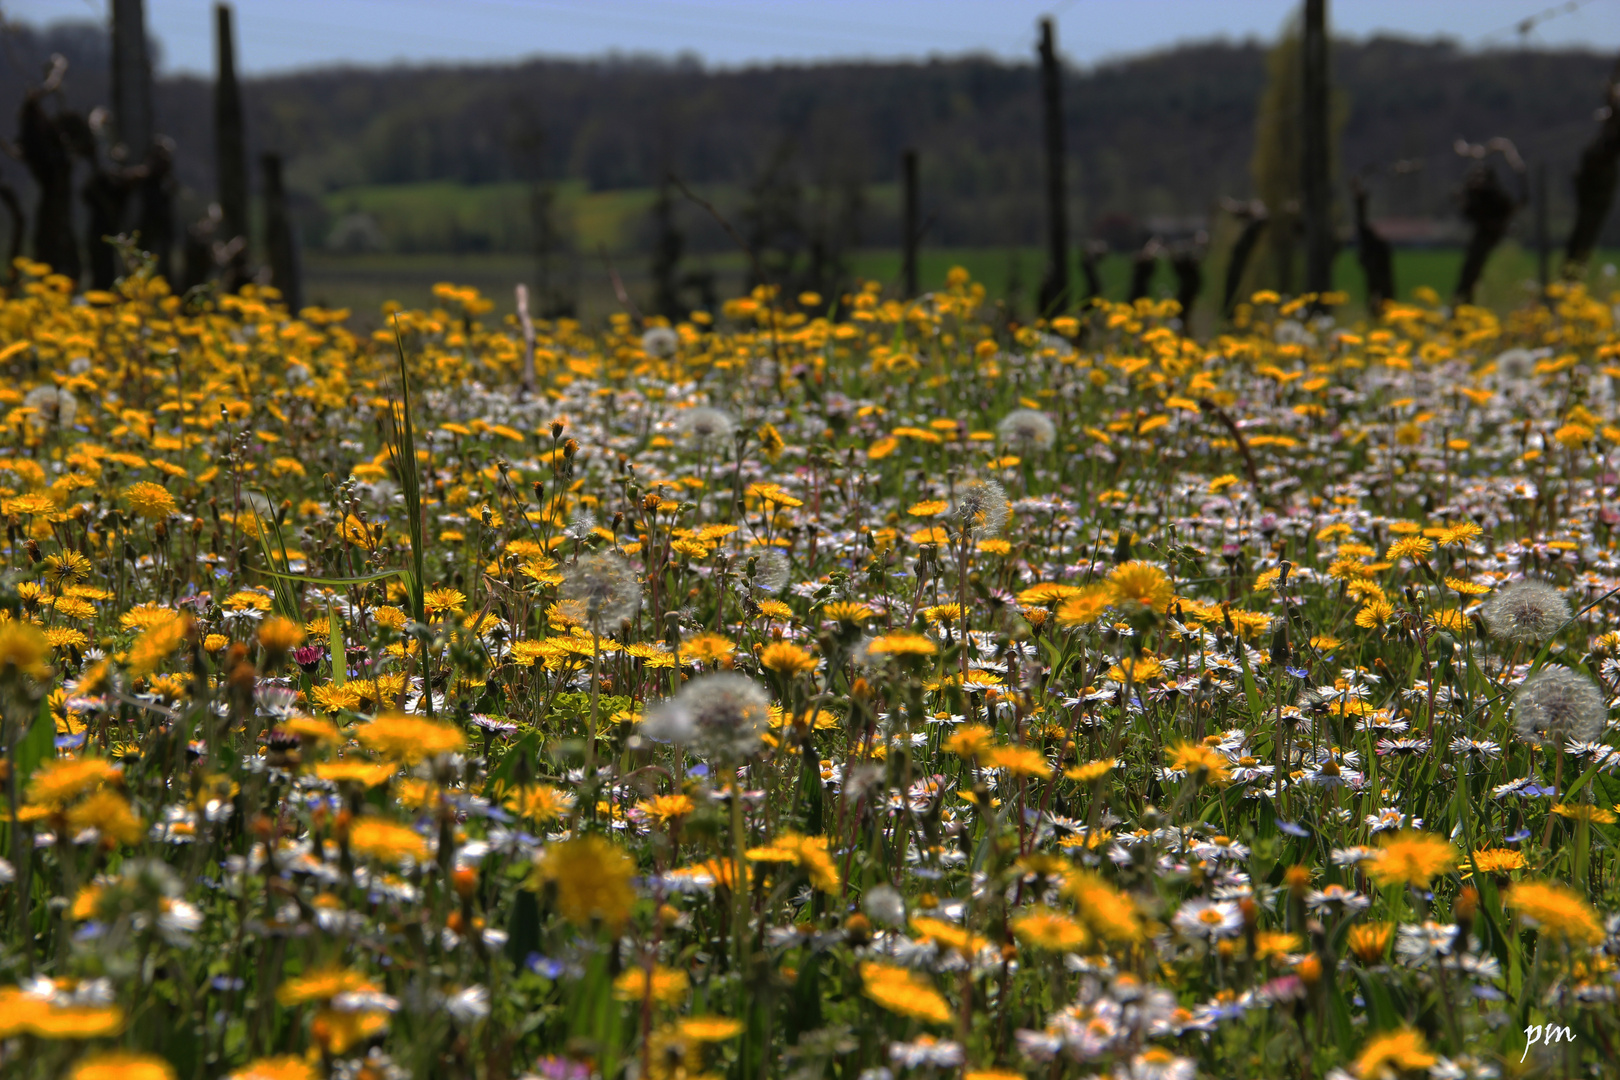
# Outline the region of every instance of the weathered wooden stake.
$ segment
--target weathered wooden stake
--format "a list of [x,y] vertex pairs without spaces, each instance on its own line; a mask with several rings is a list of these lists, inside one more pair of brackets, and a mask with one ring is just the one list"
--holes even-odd
[[1381,314],[1385,304],[1395,298],[1392,246],[1371,224],[1368,206],[1369,195],[1364,183],[1358,177],[1352,184],[1357,244],[1357,256],[1363,272],[1366,286],[1368,313],[1376,317]]
[[1306,0],[1303,43],[1302,117],[1302,188],[1306,246],[1305,291],[1319,294],[1331,291],[1335,240],[1332,227],[1329,146],[1329,59],[1326,0]]
[[1231,318],[1239,298],[1239,293],[1246,270],[1256,248],[1269,222],[1268,210],[1263,202],[1257,199],[1247,203],[1228,203],[1229,209],[1244,225],[1235,243],[1227,266],[1222,299],[1222,317]]
[[215,4],[217,64],[215,95],[215,140],[218,201],[222,214],[219,240],[228,245],[240,237],[241,241],[224,269],[225,287],[233,292],[246,280],[248,259],[248,169],[242,105],[236,71],[231,6],[223,2]]
[[82,266],[79,245],[74,225],[73,154],[64,118],[60,113],[53,115],[45,109],[44,100],[57,90],[67,69],[67,61],[59,54],[53,57],[43,83],[27,92],[20,112],[17,144],[20,154],[38,189],[32,235],[33,257],[69,278],[78,286]]
[[1566,247],[1562,274],[1568,279],[1582,276],[1594,250],[1603,225],[1613,201],[1620,172],[1620,63],[1617,63],[1608,81],[1605,104],[1607,109],[1598,132],[1583,151],[1574,178],[1576,201],[1576,215]]
[[1535,244],[1537,253],[1538,281],[1541,291],[1544,297],[1549,283],[1549,267],[1550,257],[1548,208],[1549,194],[1547,186],[1548,180],[1546,163],[1543,161],[1537,164],[1535,184]]
[[145,161],[153,140],[152,75],[144,18],[144,0],[111,0],[111,84],[112,116],[116,141],[125,147],[127,164],[136,167]]
[[1064,133],[1061,93],[1061,69],[1056,51],[1054,24],[1049,17],[1041,20],[1040,54],[1047,184],[1048,268],[1039,293],[1040,314],[1051,315],[1066,309],[1069,302],[1069,277],[1067,237],[1066,188],[1064,173]]
[[279,291],[289,311],[296,314],[303,305],[297,236],[288,208],[280,154],[267,153],[260,156],[265,207],[266,251],[271,273],[271,283]]

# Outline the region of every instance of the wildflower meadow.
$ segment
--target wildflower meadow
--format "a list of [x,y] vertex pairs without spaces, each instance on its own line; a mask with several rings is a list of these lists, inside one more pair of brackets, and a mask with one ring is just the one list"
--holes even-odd
[[1444,304],[1430,292],[1361,317],[1334,295],[1257,294],[1206,339],[1185,336],[1175,301],[1095,302],[1077,314],[1017,326],[961,271],[941,291],[901,302],[873,283],[836,297],[760,290],[677,324],[620,314],[602,326],[499,318],[475,290],[439,285],[434,310],[393,310],[384,329],[359,335],[340,310],[287,310],[272,288],[179,296],[139,261],[112,290],[84,292],[32,262],[0,304],[0,513],[6,527],[0,625],[4,814],[0,868],[0,1074],[18,1080],[545,1080],[1407,1078],[1612,1076],[1620,1046],[1620,750],[1610,708],[1620,688],[1620,338],[1613,301],[1568,284],[1511,313]]

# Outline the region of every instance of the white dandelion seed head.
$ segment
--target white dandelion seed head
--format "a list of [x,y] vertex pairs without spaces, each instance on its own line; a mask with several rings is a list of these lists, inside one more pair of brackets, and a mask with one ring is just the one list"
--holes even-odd
[[1590,678],[1563,666],[1549,666],[1527,679],[1515,692],[1512,699],[1513,722],[1521,738],[1536,744],[1592,741],[1602,733],[1609,713],[1603,693]]
[[72,425],[77,412],[77,400],[71,392],[53,385],[41,385],[30,390],[23,399],[23,406],[38,410],[35,419],[44,426],[68,427]]
[[1523,579],[1504,586],[1491,595],[1482,606],[1481,613],[1491,635],[1505,642],[1516,644],[1540,643],[1551,638],[1571,617],[1570,605],[1562,591],[1548,582],[1536,579]]
[[1537,359],[1536,353],[1528,349],[1517,347],[1508,349],[1497,355],[1494,362],[1494,373],[1498,380],[1504,382],[1515,382],[1527,379],[1532,375]]
[[651,738],[683,743],[702,756],[725,761],[738,761],[751,756],[759,749],[769,724],[769,698],[765,690],[752,679],[736,673],[720,672],[699,677],[686,684],[676,696],[658,708],[643,726],[644,732]]
[[773,547],[752,554],[753,572],[749,572],[745,561],[742,573],[745,587],[755,595],[776,595],[787,585],[790,577],[790,562],[783,552]]
[[898,890],[888,885],[879,885],[866,891],[862,899],[862,910],[875,923],[883,927],[898,928],[904,926],[906,918],[904,899]]
[[1003,443],[1029,450],[1045,450],[1053,445],[1056,435],[1055,425],[1045,413],[1035,409],[1021,408],[1008,414],[997,424],[997,433]]
[[664,360],[674,355],[679,345],[679,337],[675,330],[664,326],[653,326],[644,332],[641,339],[642,348],[650,356]]
[[702,444],[707,444],[724,441],[732,436],[736,426],[732,417],[722,410],[707,406],[697,406],[679,412],[675,421],[678,431]]
[[633,617],[640,604],[640,587],[634,572],[622,558],[614,554],[605,552],[585,556],[567,567],[560,593],[565,612],[585,625],[598,629],[614,628]]
[[997,536],[1005,526],[1008,516],[1008,502],[1005,489],[994,480],[970,480],[958,487],[955,493],[951,513],[961,528],[977,538],[983,539]]
[[582,542],[592,535],[597,526],[597,518],[591,510],[580,508],[572,517],[565,528],[565,532],[568,537],[576,542]]

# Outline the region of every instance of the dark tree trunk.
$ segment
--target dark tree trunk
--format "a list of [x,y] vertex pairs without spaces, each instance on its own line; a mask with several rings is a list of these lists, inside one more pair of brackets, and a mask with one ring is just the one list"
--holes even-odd
[[1256,203],[1248,212],[1248,219],[1234,246],[1226,270],[1222,308],[1223,315],[1230,317],[1239,298],[1238,294],[1248,265],[1268,223],[1268,217],[1263,207]]
[[1583,151],[1574,178],[1576,201],[1576,215],[1566,247],[1563,271],[1565,277],[1579,277],[1584,273],[1612,204],[1620,172],[1620,64],[1617,64],[1609,79],[1606,96],[1607,110],[1599,131]]
[[190,225],[186,232],[182,256],[183,265],[181,283],[183,293],[202,286],[210,281],[218,267],[216,259],[216,240],[220,227],[218,204],[214,204],[207,215]]
[[175,231],[173,143],[165,138],[155,139],[149,150],[143,170],[139,194],[139,217],[137,225],[141,247],[154,256],[157,273],[170,281],[174,281],[173,254]]
[[80,252],[73,224],[73,156],[67,137],[59,118],[51,115],[44,108],[42,91],[28,93],[21,110],[18,143],[21,155],[38,189],[33,234],[33,257],[78,284],[81,272]]
[[271,273],[271,283],[280,293],[289,311],[296,314],[303,306],[297,235],[288,208],[282,173],[282,162],[279,154],[267,153],[260,158],[265,207],[266,251]]
[[1201,253],[1195,244],[1176,248],[1171,254],[1171,263],[1177,282],[1177,299],[1181,309],[1180,316],[1184,333],[1190,333],[1192,312],[1203,285]]
[[1039,294],[1040,314],[1049,315],[1067,309],[1069,302],[1068,232],[1066,199],[1064,133],[1061,86],[1061,69],[1055,46],[1055,33],[1052,19],[1041,19],[1040,57],[1046,167],[1048,266]]
[[1305,0],[1305,21],[1303,42],[1302,119],[1302,197],[1306,239],[1305,290],[1319,295],[1332,290],[1332,265],[1335,245],[1331,217],[1331,186],[1329,152],[1329,50],[1327,28],[1326,0]]
[[1521,202],[1508,191],[1493,168],[1482,161],[1472,168],[1464,186],[1462,212],[1473,228],[1466,248],[1455,296],[1459,303],[1472,303],[1477,285],[1490,254],[1506,235],[1513,216]]
[[903,209],[902,213],[903,247],[902,272],[905,298],[915,297],[919,292],[918,269],[919,230],[918,177],[918,161],[916,149],[908,148],[902,154],[902,167]]
[[1090,240],[1081,249],[1080,264],[1085,283],[1085,301],[1102,296],[1103,286],[1099,269],[1100,260],[1107,252],[1106,242],[1098,240]]
[[1153,278],[1157,268],[1158,257],[1160,248],[1156,241],[1151,241],[1134,256],[1127,300],[1132,303],[1140,299],[1149,297]]
[[119,235],[127,218],[132,197],[138,189],[139,177],[131,171],[119,168],[116,163],[111,168],[103,169],[98,162],[92,161],[92,176],[83,188],[82,195],[88,211],[90,284],[93,289],[109,291],[119,276],[120,262],[116,248],[105,238]]
[[16,275],[16,260],[21,256],[26,225],[26,220],[20,202],[15,191],[9,183],[0,180],[0,204],[4,207],[10,229],[10,240],[4,277],[8,281],[14,280]]
[[653,208],[655,235],[651,264],[651,271],[654,284],[653,310],[674,322],[687,315],[682,305],[679,273],[681,260],[684,253],[685,238],[677,226],[675,205],[671,181],[666,173]]
[[216,26],[217,72],[214,103],[215,109],[216,178],[221,216],[221,240],[228,245],[240,238],[224,269],[224,288],[234,292],[247,280],[248,250],[248,170],[242,105],[235,67],[232,9],[226,3],[216,3]]
[[144,13],[144,0],[111,0],[111,79],[112,115],[116,140],[125,147],[127,164],[138,166],[145,161],[154,137],[152,102],[152,71],[148,53]]
[[1380,315],[1385,304],[1395,296],[1392,246],[1371,226],[1368,211],[1368,194],[1364,185],[1357,181],[1353,186],[1357,247],[1357,257],[1364,275],[1367,294],[1367,310],[1374,316]]

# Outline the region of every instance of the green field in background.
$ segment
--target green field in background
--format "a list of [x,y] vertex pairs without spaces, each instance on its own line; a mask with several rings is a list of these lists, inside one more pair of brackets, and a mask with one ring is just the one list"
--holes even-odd
[[[339,254],[326,250],[327,235],[311,236],[305,260],[310,300],[351,309],[363,319],[375,319],[380,304],[390,299],[414,306],[430,303],[432,283],[445,280],[475,286],[496,301],[500,312],[512,311],[512,287],[521,280],[533,286],[537,276],[533,257],[523,252],[532,234],[531,186],[520,182],[480,185],[440,182],[346,188],[322,196],[322,208],[331,223],[357,211],[373,218],[387,254]],[[584,318],[599,318],[618,309],[602,253],[606,251],[633,298],[642,303],[651,293],[646,252],[652,240],[650,213],[658,193],[651,188],[592,191],[581,180],[554,184],[553,220],[575,254],[557,267]],[[962,265],[1017,317],[1030,317],[1044,270],[1044,251],[1034,246],[954,248],[924,247],[920,259],[920,286],[925,290],[941,287],[951,266]],[[1492,256],[1476,298],[1480,304],[1504,311],[1534,296],[1535,257],[1511,240]],[[1449,298],[1463,257],[1460,249],[1401,249],[1396,255],[1396,285],[1402,298],[1424,285]],[[736,294],[743,286],[747,262],[738,252],[688,256],[681,269],[711,271],[721,298]],[[1216,326],[1227,250],[1218,242],[1210,251],[1193,327],[1204,333]],[[849,257],[853,275],[899,287],[900,253],[895,249],[864,249]],[[1334,284],[1351,295],[1350,318],[1362,311],[1365,289],[1353,250],[1347,248],[1337,259]],[[1100,268],[1106,297],[1124,300],[1132,267],[1128,254],[1105,257]],[[735,186],[709,185],[698,192],[735,220],[747,193]],[[899,195],[895,184],[876,184],[864,190],[867,211],[893,215]],[[1168,262],[1161,259],[1153,284],[1153,295],[1173,296],[1177,288]],[[704,211],[679,198],[678,221],[689,234]],[[1601,283],[1603,264],[1620,261],[1620,252],[1603,252],[1593,262],[1591,282]],[[1082,281],[1076,265],[1072,281]]]
[[[499,314],[513,311],[513,286],[520,281],[533,285],[537,275],[533,258],[514,254],[387,254],[341,255],[311,251],[305,258],[307,302],[350,308],[363,326],[380,323],[379,306],[391,299],[410,306],[432,306],[432,284],[443,281],[475,286],[496,302]],[[918,272],[923,290],[940,288],[952,266],[961,265],[986,286],[990,298],[1008,300],[1019,316],[1029,318],[1044,266],[1042,251],[1032,248],[923,249]],[[1535,255],[1508,241],[1489,262],[1476,300],[1482,304],[1503,311],[1535,296]],[[1399,294],[1405,298],[1422,285],[1450,297],[1463,255],[1455,249],[1414,249],[1397,251],[1396,277]],[[582,317],[595,320],[619,309],[603,259],[599,254],[581,254],[567,271]],[[745,259],[738,253],[689,258],[683,269],[706,268],[714,272],[720,297],[735,295],[744,285]],[[850,265],[855,276],[899,287],[900,253],[893,250],[866,250],[855,253]],[[1350,317],[1359,313],[1365,296],[1362,276],[1353,251],[1342,252],[1335,267],[1335,285],[1351,295]],[[646,257],[614,256],[612,262],[634,300],[644,303],[651,290]],[[1125,299],[1131,262],[1123,255],[1106,257],[1100,267],[1106,297]],[[1213,325],[1223,283],[1208,272],[1195,315],[1195,327],[1206,333]],[[1602,251],[1593,262],[1588,281],[1604,295],[1620,285],[1620,279],[1604,271],[1620,261],[1620,251]],[[1167,262],[1161,261],[1153,288],[1154,295],[1173,296],[1176,283]]]

